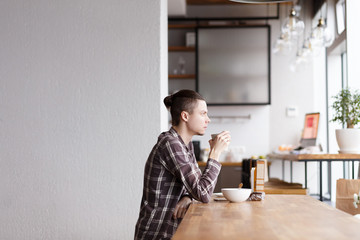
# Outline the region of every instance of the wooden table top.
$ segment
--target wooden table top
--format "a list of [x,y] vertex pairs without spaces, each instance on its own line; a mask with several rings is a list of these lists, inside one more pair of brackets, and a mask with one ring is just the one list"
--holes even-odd
[[192,204],[181,223],[173,238],[175,240],[207,239],[207,240],[230,239],[327,239],[360,239],[360,220],[348,214],[315,199],[307,195],[266,195],[264,201],[247,201],[239,203],[221,202],[211,202],[207,204],[199,203]]
[[267,157],[268,160],[285,160],[296,161],[317,160],[359,160],[360,158],[360,154],[330,154],[326,153],[328,154],[268,154]]

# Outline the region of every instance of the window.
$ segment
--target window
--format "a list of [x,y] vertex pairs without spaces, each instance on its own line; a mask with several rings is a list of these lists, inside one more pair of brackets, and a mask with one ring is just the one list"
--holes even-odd
[[345,0],[339,0],[336,4],[336,18],[337,30],[338,34],[341,34],[345,29]]
[[343,89],[348,88],[347,73],[347,54],[346,52],[342,52],[341,56],[341,60],[342,70],[341,68],[342,74],[342,87]]

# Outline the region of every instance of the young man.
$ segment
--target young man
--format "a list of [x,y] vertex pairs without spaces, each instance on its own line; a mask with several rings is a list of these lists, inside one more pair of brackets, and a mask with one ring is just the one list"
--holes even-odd
[[221,166],[218,160],[221,152],[225,150],[231,139],[229,132],[225,131],[219,134],[213,139],[209,141],[211,148],[207,165],[202,174],[196,161],[191,140],[194,135],[203,135],[210,121],[207,112],[207,106],[205,100],[196,92],[189,90],[182,90],[165,98],[164,103],[170,111],[172,119],[172,126],[169,131],[161,133],[147,160],[145,168],[143,193],[138,221],[137,222],[135,232],[135,239],[170,239],[175,232],[188,207],[193,199],[207,203],[210,199],[214,189]]

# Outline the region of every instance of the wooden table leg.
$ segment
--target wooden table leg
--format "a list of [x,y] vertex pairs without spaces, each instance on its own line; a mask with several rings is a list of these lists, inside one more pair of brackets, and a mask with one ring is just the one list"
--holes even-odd
[[307,161],[304,162],[305,166],[305,189],[307,189]]
[[320,165],[320,194],[319,192],[320,196],[320,199],[318,200],[323,201],[322,190],[322,161],[321,160],[319,161]]
[[292,184],[293,180],[293,161],[290,161],[290,181]]

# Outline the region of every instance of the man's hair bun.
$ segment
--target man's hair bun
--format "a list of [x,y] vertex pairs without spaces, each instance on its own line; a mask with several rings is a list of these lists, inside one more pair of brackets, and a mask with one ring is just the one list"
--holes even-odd
[[166,107],[169,108],[171,107],[173,102],[172,95],[170,95],[166,97],[165,96],[164,100],[163,100]]

